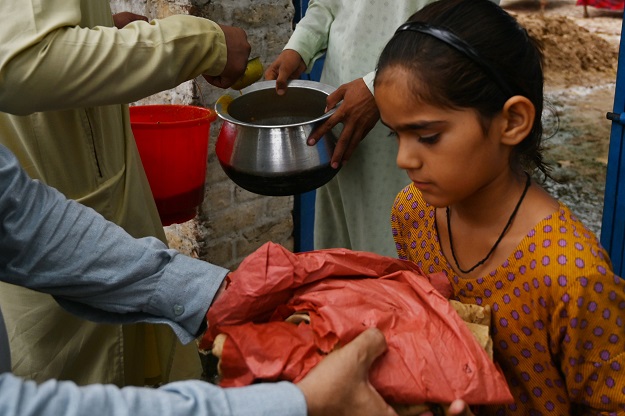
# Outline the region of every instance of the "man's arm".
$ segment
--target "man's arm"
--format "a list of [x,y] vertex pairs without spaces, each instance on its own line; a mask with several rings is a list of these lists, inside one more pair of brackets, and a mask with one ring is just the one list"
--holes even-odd
[[[119,29],[113,26],[112,16],[108,26],[81,27],[81,0],[47,0],[44,7],[34,1],[0,1],[0,11],[4,24],[0,26],[0,111],[21,115],[44,111],[128,103],[174,87],[201,74],[230,77],[233,81],[243,73],[249,52],[249,46],[242,30],[219,25],[207,19],[186,15],[175,15],[149,22],[135,21]],[[248,47],[239,51],[241,42]]]
[[157,389],[134,387],[119,388],[111,385],[92,385],[80,387],[72,382],[51,380],[41,384],[21,379],[9,373],[0,374],[0,414],[7,416],[86,416],[90,415],[107,416],[131,415],[136,416],[213,416],[306,416],[306,404],[303,394],[295,385],[286,382],[254,385],[248,387],[224,389],[212,384],[195,380],[171,383]]
[[[65,198],[54,189],[28,178],[9,149],[0,144],[0,280],[52,294],[71,303],[80,316],[112,321],[125,317],[126,322],[143,320],[170,324],[183,341],[191,341],[204,319],[206,311],[228,270],[187,257],[165,248],[161,242],[153,238],[135,239],[91,209]],[[168,384],[158,389],[127,387],[122,389],[109,385],[77,386],[73,383],[53,380],[41,384],[21,379],[8,372],[0,373],[0,414],[12,416],[83,415],[149,415],[260,415],[319,416],[328,414],[343,415],[396,415],[369,383],[368,374],[371,365],[386,349],[385,338],[379,330],[369,329],[345,346],[329,355],[296,386],[288,382],[259,384],[238,388],[223,389],[208,383],[193,380]],[[0,324],[0,349],[6,348],[5,330]],[[0,369],[8,369],[7,356],[0,353]]]
[[209,306],[228,270],[200,260],[190,258],[165,247],[163,243],[154,238],[135,239],[91,209],[67,199],[57,191],[37,181],[31,180],[23,171],[12,153],[5,146],[0,146],[0,280],[54,295],[65,308],[88,319],[105,322],[124,322],[143,321],[169,324],[184,343],[194,339]]

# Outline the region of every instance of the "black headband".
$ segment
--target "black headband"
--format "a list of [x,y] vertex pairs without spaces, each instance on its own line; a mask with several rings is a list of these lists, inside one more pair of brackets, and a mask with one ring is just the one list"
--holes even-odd
[[516,95],[509,83],[504,80],[499,71],[482,58],[472,46],[447,29],[430,25],[426,23],[413,21],[415,22],[408,22],[403,24],[396,30],[395,34],[405,31],[411,31],[429,35],[443,42],[452,47],[459,52],[463,54],[475,63],[496,82],[501,90],[509,97]]

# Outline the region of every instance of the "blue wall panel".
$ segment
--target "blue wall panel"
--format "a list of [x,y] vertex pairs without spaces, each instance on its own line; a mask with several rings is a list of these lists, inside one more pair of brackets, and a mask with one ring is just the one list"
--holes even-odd
[[607,115],[612,121],[609,150],[604,205],[601,233],[601,242],[608,252],[612,260],[615,273],[624,278],[625,240],[625,150],[623,145],[624,141],[625,109],[625,42],[623,37],[625,26],[624,19],[621,35],[613,112]]

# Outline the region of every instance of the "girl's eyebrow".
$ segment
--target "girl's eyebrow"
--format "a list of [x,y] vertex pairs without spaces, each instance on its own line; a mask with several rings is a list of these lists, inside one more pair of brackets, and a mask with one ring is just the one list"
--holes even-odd
[[380,120],[383,125],[391,129],[396,130],[418,130],[432,128],[445,123],[444,121],[430,121],[416,122],[398,125],[395,129],[392,128],[382,120]]

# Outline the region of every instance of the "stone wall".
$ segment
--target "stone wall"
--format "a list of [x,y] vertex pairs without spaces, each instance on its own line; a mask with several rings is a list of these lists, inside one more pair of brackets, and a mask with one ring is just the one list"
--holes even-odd
[[[273,241],[293,250],[293,197],[265,197],[250,193],[234,185],[223,172],[214,153],[214,147],[221,123],[218,119],[211,127],[205,198],[197,218],[186,223],[164,227],[171,246],[185,253],[228,268],[236,268],[242,259],[267,241]],[[189,14],[210,19],[221,24],[236,26],[246,30],[252,49],[252,56],[259,56],[266,66],[279,54],[291,33],[294,10],[291,0],[111,0],[113,12],[130,11],[144,15],[151,19],[164,17],[174,14]],[[200,77],[194,81],[185,83],[176,88],[153,96],[134,104],[184,104],[199,105],[211,108],[224,91],[211,86]]]

